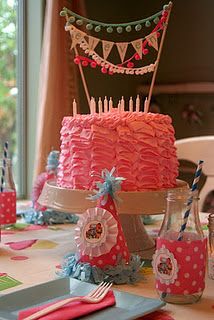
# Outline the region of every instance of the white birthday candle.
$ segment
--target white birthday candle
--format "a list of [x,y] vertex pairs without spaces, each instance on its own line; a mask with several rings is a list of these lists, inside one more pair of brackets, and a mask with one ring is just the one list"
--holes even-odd
[[147,113],[148,111],[148,102],[147,104],[148,101],[147,96],[144,102],[144,112]]
[[73,99],[73,116],[76,116],[77,114],[77,105],[75,99]]
[[132,112],[133,112],[133,102],[132,97],[130,97],[129,104],[129,111]]
[[106,96],[105,95],[104,102],[104,111],[105,113],[108,112],[108,101]]
[[113,108],[113,104],[112,97],[110,97],[109,104],[109,112],[111,112]]
[[136,112],[139,112],[140,110],[140,100],[139,95],[137,95],[136,102]]
[[125,103],[123,95],[120,102],[120,106],[121,112],[124,112],[125,108]]
[[94,98],[92,97],[91,96],[90,107],[90,113],[93,114],[96,112],[96,103]]
[[118,106],[118,112],[122,111],[121,110],[121,101],[119,99]]
[[101,115],[103,110],[102,109],[102,102],[101,97],[99,97],[98,106],[99,114]]

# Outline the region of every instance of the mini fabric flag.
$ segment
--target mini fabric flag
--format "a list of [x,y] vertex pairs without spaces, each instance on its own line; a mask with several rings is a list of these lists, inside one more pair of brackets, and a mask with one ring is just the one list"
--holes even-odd
[[135,50],[138,54],[141,60],[142,58],[142,39],[138,39],[136,40],[131,42],[131,43]]
[[89,50],[92,51],[94,51],[95,47],[96,47],[100,40],[97,38],[90,36],[89,35],[88,40]]
[[157,34],[158,33],[154,32],[152,33],[146,37],[147,40],[149,44],[155,48],[155,50],[159,51],[158,50],[158,45]]
[[70,50],[71,49],[72,49],[78,44],[79,44],[84,37],[85,35],[85,33],[77,29],[73,30],[70,31],[72,42]]
[[122,63],[124,61],[124,57],[125,57],[128,45],[128,43],[126,42],[120,42],[116,43],[116,44],[120,57]]
[[114,42],[102,40],[103,54],[103,58],[106,60],[109,55],[114,44]]

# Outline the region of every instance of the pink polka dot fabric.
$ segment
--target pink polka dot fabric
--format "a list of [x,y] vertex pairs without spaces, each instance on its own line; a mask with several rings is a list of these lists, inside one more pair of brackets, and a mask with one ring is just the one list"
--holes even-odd
[[0,225],[17,223],[16,222],[16,192],[14,191],[8,191],[3,192],[0,192]]
[[109,211],[113,216],[117,222],[118,230],[117,241],[115,245],[113,246],[109,252],[99,256],[95,257],[89,257],[89,255],[81,255],[80,260],[82,262],[87,262],[98,267],[103,268],[107,265],[113,265],[111,266],[117,265],[118,261],[117,260],[118,255],[120,256],[127,262],[129,261],[130,255],[125,238],[123,232],[114,203],[111,197],[109,195],[108,198],[106,205],[102,205],[102,200],[98,202],[98,207],[103,208]]
[[168,249],[170,253],[172,253],[177,263],[178,268],[177,277],[174,282],[169,284],[161,282],[161,275],[159,274],[160,277],[157,277],[156,282],[156,287],[159,291],[174,294],[192,294],[204,291],[205,283],[205,276],[207,243],[207,239],[199,240],[185,241],[169,240],[158,238],[157,241],[157,250],[164,249]]

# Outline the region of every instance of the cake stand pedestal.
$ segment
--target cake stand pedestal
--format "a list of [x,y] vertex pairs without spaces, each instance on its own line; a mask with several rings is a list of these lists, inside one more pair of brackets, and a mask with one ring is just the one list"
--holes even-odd
[[[188,188],[188,184],[181,180],[177,180],[177,184],[175,188],[171,189],[163,189],[156,191],[125,192],[121,191],[117,193],[118,197],[123,201],[117,205],[117,210],[119,214],[124,233],[130,252],[140,255],[146,259],[150,259],[154,251],[155,243],[153,239],[148,234],[141,219],[141,215],[156,215],[165,213],[166,209],[166,196],[168,191],[173,190],[182,190]],[[66,188],[57,187],[54,181],[47,181],[38,200],[38,202],[42,205],[58,211],[74,214],[80,214],[84,212],[89,208],[96,206],[96,201],[89,200],[88,198],[93,192],[89,190],[66,189]]]

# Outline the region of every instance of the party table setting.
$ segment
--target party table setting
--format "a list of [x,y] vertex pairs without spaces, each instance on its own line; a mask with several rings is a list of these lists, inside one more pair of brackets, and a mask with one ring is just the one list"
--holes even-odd
[[[65,31],[71,34],[71,48],[75,54],[74,63],[78,65],[89,107],[89,114],[81,114],[74,98],[72,116],[66,116],[62,121],[60,151],[52,150],[48,156],[45,170],[35,180],[30,201],[17,201],[7,141],[5,143],[1,166],[0,199],[0,319],[8,320],[19,319],[28,320],[39,319],[48,320],[91,319],[108,320],[114,318],[123,320],[130,319],[159,320],[214,319],[214,218],[213,214],[199,213],[199,183],[204,161],[199,158],[191,186],[178,179],[178,162],[175,145],[175,134],[171,118],[167,115],[151,113],[149,109],[156,74],[172,7],[171,1],[159,12],[147,18],[127,23],[111,24],[88,19],[64,7],[60,14],[66,20]],[[117,106],[112,98],[90,98],[82,67],[88,67],[101,69],[102,74],[140,75],[152,73],[150,90],[142,105],[139,95],[134,102],[131,96],[127,107],[123,96]],[[102,28],[109,35],[115,31],[119,35],[133,30],[138,36],[127,42],[114,42],[99,37]],[[157,59],[148,65],[139,65],[152,49]],[[113,63],[108,60],[114,50],[121,63]],[[84,32],[79,26],[86,27]],[[93,30],[96,36],[90,35]]]

